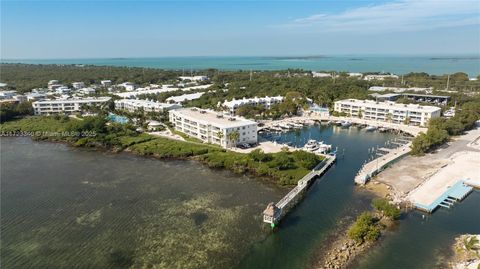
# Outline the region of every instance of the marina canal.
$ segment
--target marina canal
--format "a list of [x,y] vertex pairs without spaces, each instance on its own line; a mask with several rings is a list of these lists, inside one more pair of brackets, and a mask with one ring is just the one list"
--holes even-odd
[[[311,138],[338,147],[337,162],[308,191],[308,195],[281,223],[278,230],[272,233],[270,227],[262,222],[261,213],[269,201],[278,201],[289,189],[275,186],[268,182],[223,171],[209,169],[197,163],[188,161],[162,161],[125,154],[115,154],[71,148],[58,144],[32,142],[26,138],[2,138],[2,179],[1,185],[2,242],[1,255],[3,266],[20,265],[24,268],[52,267],[69,269],[69,264],[75,263],[82,267],[125,268],[156,264],[160,268],[180,267],[185,268],[306,268],[312,266],[331,233],[341,224],[352,220],[356,214],[370,207],[371,194],[354,187],[353,178],[369,155],[368,149],[380,145],[399,136],[390,133],[368,132],[354,127],[346,128],[315,125],[276,135],[275,141],[301,147]],[[463,202],[448,210],[441,209],[435,214],[424,219],[419,212],[408,214],[392,232],[381,242],[382,248],[375,248],[351,268],[433,268],[439,263],[437,258],[448,254],[449,243],[457,233],[479,233],[480,211],[474,208],[480,203],[480,194],[476,191]],[[408,242],[420,242],[414,247]]]

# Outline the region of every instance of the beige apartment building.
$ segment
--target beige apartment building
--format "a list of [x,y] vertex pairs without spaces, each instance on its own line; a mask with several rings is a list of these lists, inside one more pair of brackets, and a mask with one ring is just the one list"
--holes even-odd
[[[217,144],[225,148],[247,143],[248,144],[253,144],[257,143],[257,123],[243,118],[224,115],[223,113],[210,110],[206,110],[197,108],[183,108],[169,111],[169,119],[175,129],[188,135],[199,139],[207,143]],[[231,133],[236,133],[237,139],[233,141]]]
[[441,115],[441,110],[439,107],[431,106],[426,106],[414,104],[403,104],[392,102],[393,101],[378,102],[370,100],[346,99],[335,102],[334,107],[334,111],[338,112],[342,112],[352,117],[359,117],[364,119],[389,122],[400,124],[405,124],[426,127],[430,119],[440,117]]

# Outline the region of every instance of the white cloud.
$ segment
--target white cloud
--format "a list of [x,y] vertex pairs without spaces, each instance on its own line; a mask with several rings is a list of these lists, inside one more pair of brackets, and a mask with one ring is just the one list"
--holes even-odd
[[326,32],[355,32],[368,33],[409,31],[431,29],[445,27],[472,25],[480,25],[480,1],[476,0],[400,0],[387,3],[356,8],[333,14],[315,14],[307,17],[295,19],[288,23],[281,25],[277,25],[277,27],[293,29],[302,29]]

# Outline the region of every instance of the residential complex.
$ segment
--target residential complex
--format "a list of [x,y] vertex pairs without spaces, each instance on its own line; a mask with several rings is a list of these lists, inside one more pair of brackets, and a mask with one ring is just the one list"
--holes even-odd
[[433,90],[433,88],[431,87],[426,88],[418,87],[402,88],[398,87],[389,87],[377,86],[373,86],[368,89],[370,91],[382,92],[385,91],[392,91],[396,93],[402,93],[408,91],[418,92],[422,92],[431,93]]
[[268,97],[262,97],[248,98],[250,99],[245,98],[237,100],[233,99],[232,101],[225,101],[223,104],[224,107],[228,109],[231,114],[231,115],[235,115],[235,113],[238,107],[246,105],[261,105],[268,109],[273,105],[278,104],[283,102],[284,98],[284,97],[280,96],[272,97],[266,96]]
[[206,76],[180,76],[179,79],[183,81],[185,80],[194,81],[204,81],[208,80],[208,77]]
[[123,99],[114,101],[115,105],[115,109],[120,110],[126,110],[130,112],[133,112],[141,110],[145,112],[160,112],[167,111],[173,109],[180,108],[181,106],[177,104],[162,103],[148,100]]
[[401,104],[389,101],[383,102],[378,102],[369,100],[346,99],[335,102],[334,107],[334,111],[338,112],[342,112],[352,117],[359,117],[365,119],[383,121],[401,124],[407,124],[419,126],[427,126],[428,122],[431,118],[436,118],[441,116],[441,110],[439,107],[431,106],[425,106],[413,104]]
[[[206,110],[195,108],[183,108],[169,111],[169,118],[175,129],[188,135],[199,139],[207,143],[217,144],[225,148],[234,146],[238,144],[247,143],[252,144],[257,142],[257,123],[243,118],[228,116],[224,115],[221,113],[210,110]],[[233,133],[237,135],[235,140],[232,134]]]
[[412,101],[429,103],[437,105],[445,105],[449,102],[451,98],[450,96],[434,95],[417,94],[411,93],[393,93],[383,94],[374,93],[369,95],[373,97],[378,101],[395,101],[400,98],[402,97]]
[[370,81],[373,80],[377,80],[392,79],[396,79],[400,78],[396,75],[387,75],[389,74],[381,75],[374,74],[372,75],[366,75],[364,76],[364,80]]
[[83,82],[73,82],[72,85],[72,87],[76,89],[80,89],[85,87],[85,83]]
[[65,114],[71,114],[77,112],[81,112],[83,106],[96,106],[101,105],[105,103],[111,99],[110,97],[99,97],[97,98],[69,99],[44,100],[40,101],[36,101],[32,103],[35,115]]
[[175,103],[180,104],[184,102],[198,99],[204,94],[206,93],[204,92],[197,92],[199,93],[186,94],[178,96],[172,96],[166,99],[167,102],[170,103]]

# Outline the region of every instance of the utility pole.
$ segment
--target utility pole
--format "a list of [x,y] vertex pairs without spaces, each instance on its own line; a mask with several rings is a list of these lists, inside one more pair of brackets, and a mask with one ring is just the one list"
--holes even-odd
[[249,80],[252,81],[252,70],[250,70],[250,76]]

